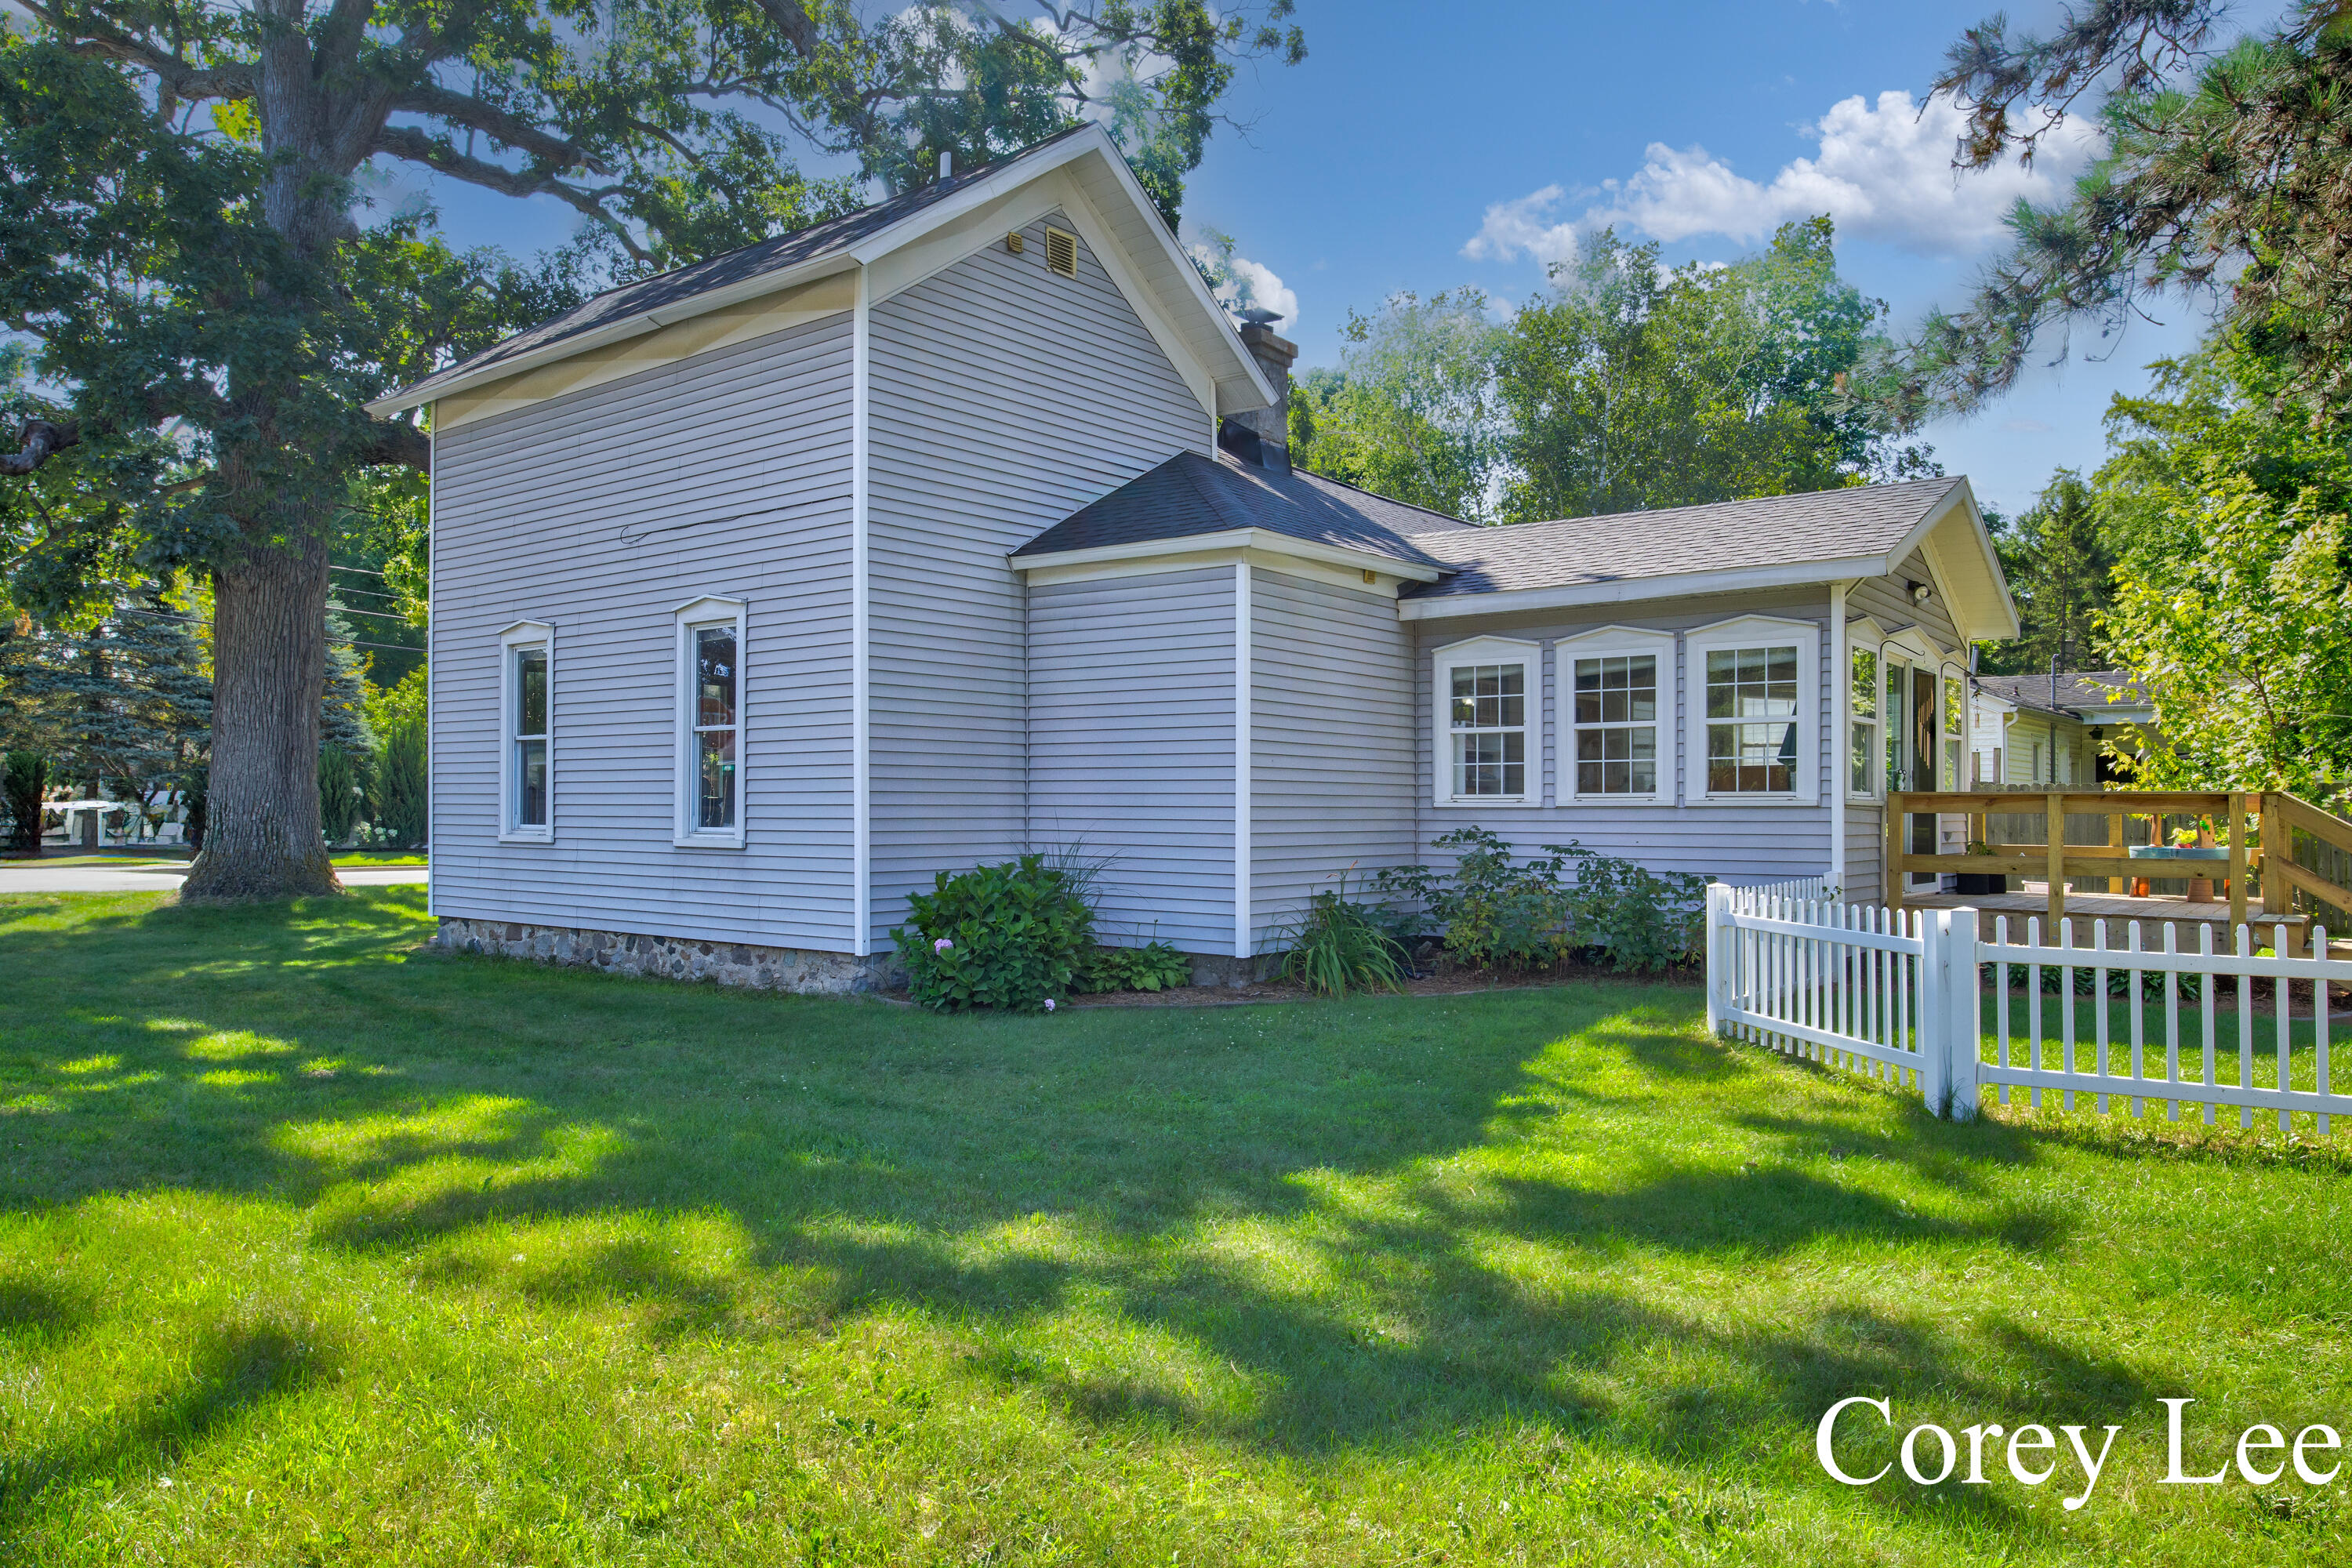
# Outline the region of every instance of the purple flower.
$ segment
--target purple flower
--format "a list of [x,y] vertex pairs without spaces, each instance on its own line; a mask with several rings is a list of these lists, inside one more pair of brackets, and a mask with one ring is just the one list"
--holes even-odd
[[1046,998],[1044,1002],[1044,1007],[1046,1012],[1050,1013],[1054,1011],[1056,1005],[1054,999]]
[[942,953],[952,949],[954,945],[951,940],[943,937],[935,941],[934,945],[935,953]]

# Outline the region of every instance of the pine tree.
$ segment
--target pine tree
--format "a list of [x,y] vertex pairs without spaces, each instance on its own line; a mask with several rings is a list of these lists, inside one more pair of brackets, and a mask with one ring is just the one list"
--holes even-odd
[[2113,598],[2114,553],[2102,531],[2092,490],[2076,471],[2061,468],[2016,522],[2001,529],[1996,542],[2020,611],[2021,632],[2015,643],[1982,645],[1979,666],[1988,673],[2029,673],[2049,670],[2053,655],[2063,670],[2106,668],[2111,657],[2100,623]]

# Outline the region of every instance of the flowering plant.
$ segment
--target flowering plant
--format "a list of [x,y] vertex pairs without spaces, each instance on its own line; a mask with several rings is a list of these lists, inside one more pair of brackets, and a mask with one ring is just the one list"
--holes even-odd
[[936,1011],[1052,1009],[1053,998],[1070,990],[1076,970],[1094,942],[1094,916],[1066,871],[1032,854],[1014,861],[955,874],[938,873],[932,892],[909,894],[910,921],[892,932],[915,1001]]

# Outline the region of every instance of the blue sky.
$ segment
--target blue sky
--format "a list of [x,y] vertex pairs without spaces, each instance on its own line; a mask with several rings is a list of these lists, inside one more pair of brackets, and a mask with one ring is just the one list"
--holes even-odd
[[[1553,5],[1300,0],[1311,56],[1301,67],[1245,69],[1228,105],[1246,131],[1219,132],[1187,192],[1186,222],[1232,234],[1239,254],[1293,295],[1303,365],[1334,363],[1347,311],[1372,311],[1390,293],[1474,284],[1502,301],[1522,300],[1543,284],[1545,260],[1601,220],[1661,239],[1669,259],[1727,259],[1759,243],[1780,220],[1826,208],[1840,219],[1840,259],[1847,277],[1892,305],[1898,327],[1932,303],[1960,300],[1977,266],[2000,244],[1997,218],[2013,194],[2051,195],[2080,151],[2063,146],[2037,177],[2012,169],[1954,183],[1945,121],[1916,117],[1947,45],[1994,7],[1994,0],[1749,0],[1744,4]],[[2112,392],[2144,387],[2146,362],[2192,344],[2200,320],[2187,304],[2109,342],[2084,330],[2065,365],[2040,370],[1988,411],[1928,431],[1947,471],[1969,475],[1986,503],[2021,508],[2059,465],[2095,466],[2104,451],[2101,420]],[[551,200],[522,204],[444,186],[436,190],[452,238],[530,251],[565,237],[572,215]],[[2032,0],[2008,7],[2020,25],[2046,24],[2054,5]]]

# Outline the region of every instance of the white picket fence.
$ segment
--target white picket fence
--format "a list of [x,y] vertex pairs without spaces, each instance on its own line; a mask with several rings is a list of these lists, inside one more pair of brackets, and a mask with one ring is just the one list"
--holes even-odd
[[[2328,985],[2352,986],[2352,961],[2294,956],[2284,927],[2263,951],[2253,925],[2237,927],[2234,947],[2217,950],[2208,924],[2192,952],[2179,949],[2177,926],[2164,921],[2161,947],[2143,946],[2141,922],[2131,922],[2128,947],[2108,948],[2105,921],[2089,921],[2088,943],[2078,946],[2071,920],[2045,944],[2039,920],[2024,921],[2021,941],[2002,916],[1987,939],[1975,909],[1900,911],[1717,885],[1707,892],[1707,992],[1710,1026],[1732,1037],[1914,1086],[1938,1115],[1973,1117],[1988,1087],[2006,1104],[2020,1091],[2037,1108],[2054,1091],[2070,1110],[2086,1094],[2102,1113],[2126,1103],[2137,1116],[2159,1100],[2176,1121],[2183,1104],[2200,1105],[2209,1124],[2218,1106],[2237,1106],[2243,1127],[2261,1110],[2275,1112],[2282,1132],[2299,1110],[2326,1136],[2334,1116],[2352,1114],[2352,1096],[2336,1092],[2331,1081]],[[2227,989],[2234,1019],[2234,1051],[2221,1039],[2218,1003]],[[2257,985],[2267,985],[2272,1015],[2265,1033]],[[2312,1027],[2302,1049],[2294,1039],[2298,1012]],[[2087,1030],[2076,988],[2089,984]],[[2296,1006],[2296,984],[2308,986],[2310,1005]],[[2325,931],[2314,931],[2314,952],[2327,952]],[[2228,1057],[2235,1056],[2235,1083],[2223,1079]],[[2054,985],[2054,1026],[2043,985]]]

